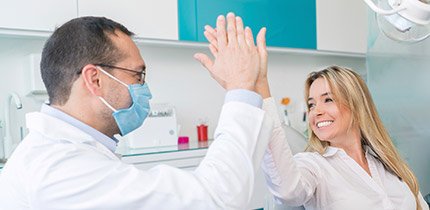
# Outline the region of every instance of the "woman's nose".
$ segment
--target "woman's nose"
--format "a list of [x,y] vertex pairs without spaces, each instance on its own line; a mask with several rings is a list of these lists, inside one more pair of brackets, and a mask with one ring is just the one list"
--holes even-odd
[[324,110],[322,106],[317,104],[316,106],[315,104],[314,110],[314,114],[317,116],[319,116],[323,114],[324,112]]

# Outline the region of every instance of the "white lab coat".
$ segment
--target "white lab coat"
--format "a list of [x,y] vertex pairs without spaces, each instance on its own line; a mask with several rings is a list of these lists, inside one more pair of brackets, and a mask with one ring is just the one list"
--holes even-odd
[[0,179],[0,209],[47,209],[176,209],[244,209],[252,194],[254,178],[254,174],[259,167],[265,149],[271,134],[272,121],[265,117],[265,111],[241,102],[231,102],[224,104],[215,135],[215,139],[208,151],[206,156],[195,171],[186,171],[164,165],[157,166],[147,171],[142,171],[131,165],[123,163],[117,156],[89,135],[61,120],[39,112],[27,114],[27,123],[30,133],[17,148],[3,169]]

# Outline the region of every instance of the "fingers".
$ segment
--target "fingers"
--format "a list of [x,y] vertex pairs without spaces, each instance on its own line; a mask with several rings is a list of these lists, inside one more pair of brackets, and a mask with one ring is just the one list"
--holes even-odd
[[[223,31],[221,30],[225,28],[219,28],[222,24],[222,20],[220,15],[217,22],[217,29],[215,29],[208,25],[205,26],[204,36],[205,36],[212,46],[218,49],[218,44],[227,45],[230,43],[230,45],[234,45],[236,43],[240,44],[239,45],[239,46],[243,46],[246,44],[248,44],[246,40],[244,26],[242,18],[238,16],[234,16],[234,14],[230,12],[227,16],[227,32],[221,32]],[[227,37],[226,44],[222,41],[217,38],[220,35],[225,33],[227,33]]]
[[209,72],[212,72],[213,66],[213,62],[206,54],[200,53],[196,53],[195,55],[194,53],[194,58],[200,62]]
[[241,17],[237,16],[236,19],[237,38],[237,39],[239,46],[241,46],[245,45],[246,42],[245,39],[244,25]]
[[266,50],[266,37],[265,39],[266,33],[266,29],[264,26],[259,32],[257,36],[257,45],[259,52],[265,52]]
[[215,37],[216,37],[216,33],[217,33],[215,28],[214,30],[211,26],[207,25],[205,27],[205,31],[206,31],[210,33]]
[[233,46],[237,45],[237,37],[236,20],[235,15],[232,13],[228,13],[227,16],[227,31],[228,41],[228,45],[233,45]]
[[[230,12],[227,16],[227,22],[229,30],[233,33],[226,32],[228,33],[226,44],[230,43],[230,40],[236,41],[241,47],[245,43],[251,47],[255,46],[254,39],[252,34],[252,30],[248,27],[244,28],[242,17],[236,16],[233,21],[234,14]],[[209,47],[213,55],[216,56],[219,47],[218,42],[219,30],[215,29],[206,24],[204,34],[210,44]],[[266,45],[266,37],[265,39],[267,29],[264,26],[259,32],[257,36],[257,43],[258,51],[262,54],[267,54]],[[217,27],[222,24],[222,16],[219,16],[217,23]],[[230,29],[235,25],[236,30]],[[234,37],[234,31],[236,31],[236,37]],[[222,30],[223,28],[219,28]]]
[[215,46],[211,44],[210,43],[209,48],[212,54],[215,58],[217,58],[218,52],[217,48],[215,47],[217,46]]
[[218,45],[217,40],[216,34],[217,36],[215,29],[214,29],[208,25],[206,25],[205,28],[204,35],[209,42],[211,44],[216,46]]
[[260,74],[259,76],[264,78],[267,77],[267,73],[268,55],[266,45],[266,41],[265,37],[266,33],[266,29],[264,26],[259,32],[257,36],[257,48],[260,60]]
[[234,46],[237,45],[237,37],[236,22],[236,18],[233,13],[229,12],[227,15],[227,32],[228,44],[226,45],[230,45]]
[[251,47],[255,46],[254,43],[254,39],[252,34],[252,30],[248,27],[246,27],[245,30],[245,39],[248,46]]
[[225,28],[226,24],[224,16],[220,15],[219,17],[218,15],[216,26],[217,30],[216,31],[216,37],[218,42],[218,46],[219,48],[223,48],[223,47],[227,46],[227,41],[226,32]]
[[214,68],[214,64],[213,62],[206,54],[200,53],[196,53],[194,56],[194,58],[200,62],[209,72],[212,77],[223,87],[225,88],[225,81],[222,79],[224,78],[220,78],[216,71],[218,71]]
[[213,37],[209,32],[205,31],[204,34],[207,39],[209,42],[209,48],[211,52],[214,57],[217,57],[218,49],[217,47],[218,45],[216,38]]
[[[255,91],[258,77],[261,70],[258,48],[255,44],[252,32],[249,28],[244,29],[244,25],[243,21],[240,17],[236,17],[233,13],[229,13],[227,17],[219,16],[215,28],[206,25],[204,34],[209,42],[209,51],[216,57],[213,61],[206,54],[198,53],[194,55],[195,59],[199,61],[209,72],[213,78],[227,90],[236,89],[246,89]],[[265,34],[262,30],[259,41],[262,50],[265,50]]]
[[256,90],[264,99],[270,97],[271,95],[267,77],[268,61],[268,56],[267,52],[265,34],[266,36],[266,28],[263,27],[259,32],[256,39],[257,43],[257,48],[260,60],[260,70],[256,85]]
[[266,37],[266,29],[264,26],[259,32],[257,36],[257,47],[259,54],[260,58],[261,66],[267,66],[267,56],[266,40],[265,35]]

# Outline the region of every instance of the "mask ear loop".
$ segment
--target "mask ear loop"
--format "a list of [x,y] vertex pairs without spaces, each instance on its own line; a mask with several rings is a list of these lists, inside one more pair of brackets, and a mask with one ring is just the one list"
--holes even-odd
[[96,66],[97,70],[98,69],[109,77],[120,83],[126,87],[128,88],[128,85],[125,83],[121,81],[115,77],[113,76],[109,73],[104,70],[99,66]]
[[[128,88],[128,85],[116,78],[101,68],[102,67],[96,66],[97,70],[98,69],[109,77],[122,84]],[[109,104],[105,99],[99,96],[99,99],[109,108],[114,112],[117,112],[117,109],[116,109]]]
[[105,99],[99,96],[99,99],[109,108],[114,112],[117,112],[117,110],[110,105]]

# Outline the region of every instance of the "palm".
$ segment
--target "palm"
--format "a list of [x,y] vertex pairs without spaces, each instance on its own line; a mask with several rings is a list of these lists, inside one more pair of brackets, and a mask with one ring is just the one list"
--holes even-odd
[[[266,42],[265,37],[266,29],[262,28],[259,32],[257,36],[257,47],[260,61],[259,70],[259,75],[257,84],[259,80],[265,79],[267,78],[268,60],[268,56],[266,46]],[[212,54],[215,58],[218,56],[218,48],[217,31],[211,27],[206,25],[204,34],[207,39],[210,43],[210,44],[209,48]]]
[[228,90],[235,88],[243,88],[251,90],[255,90],[255,85],[260,73],[260,57],[259,49],[255,46],[252,31],[248,27],[244,29],[242,19],[231,14],[227,14],[227,31],[226,28],[226,24],[223,16],[220,16],[217,21],[217,31],[212,30],[213,34],[205,31],[205,35],[209,36],[211,53],[215,58],[213,62],[206,54],[199,53],[194,56],[208,69],[211,74],[222,86]]

